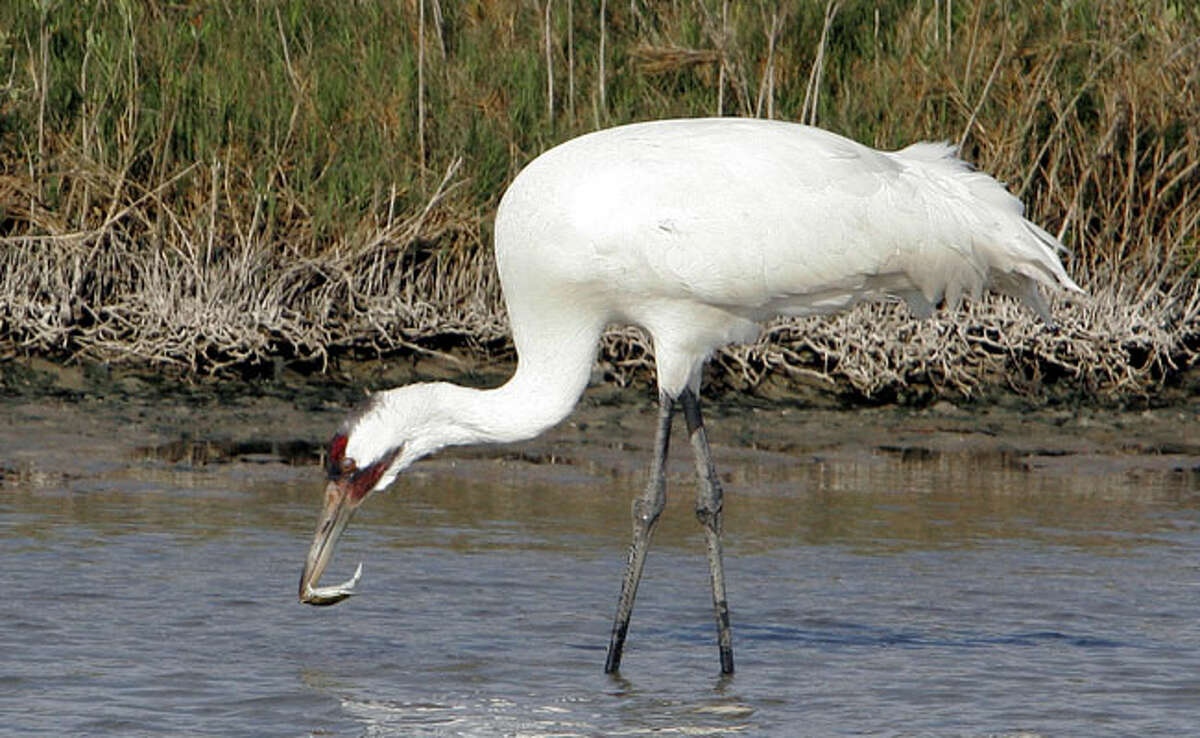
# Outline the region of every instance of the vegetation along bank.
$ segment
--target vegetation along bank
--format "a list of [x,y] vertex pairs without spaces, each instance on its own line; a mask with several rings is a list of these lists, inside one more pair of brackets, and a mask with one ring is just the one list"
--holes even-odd
[[[1149,401],[1186,384],[1200,345],[1200,39],[1200,5],[1184,0],[830,2],[745,0],[400,0],[385,3],[120,1],[21,2],[0,5],[0,357],[41,356],[221,375],[284,361],[310,369],[361,356],[454,356],[480,362],[512,358],[490,250],[489,220],[506,185],[525,163],[553,144],[597,128],[643,119],[707,115],[762,116],[813,123],[882,149],[927,139],[957,142],[964,158],[1006,182],[1036,220],[1069,246],[1068,270],[1090,294],[1086,299],[1056,302],[1057,327],[1048,328],[1010,302],[990,299],[927,321],[913,321],[901,305],[862,306],[841,317],[774,322],[758,344],[726,350],[710,366],[711,385],[770,393],[803,386],[851,399],[882,400],[939,395],[978,397],[1009,389],[1030,397]],[[641,332],[620,327],[605,335],[600,366],[604,379],[618,385],[650,382],[649,348]]]

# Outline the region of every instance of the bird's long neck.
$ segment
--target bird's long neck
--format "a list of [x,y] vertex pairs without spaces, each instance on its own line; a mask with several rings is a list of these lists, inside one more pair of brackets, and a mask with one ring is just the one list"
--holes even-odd
[[534,437],[558,423],[570,413],[586,386],[591,363],[583,370],[553,365],[542,365],[538,367],[522,358],[513,377],[502,386],[492,389],[476,389],[450,384],[440,386],[439,391],[451,434],[446,445],[485,443],[509,443]]
[[518,366],[513,376],[502,386],[492,389],[475,389],[447,383],[432,384],[432,426],[438,426],[431,441],[436,447],[479,443],[507,443],[534,437],[561,421],[570,413],[587,385],[603,325],[563,321],[560,330],[548,330],[544,320],[538,325],[543,329],[536,334],[517,332]]

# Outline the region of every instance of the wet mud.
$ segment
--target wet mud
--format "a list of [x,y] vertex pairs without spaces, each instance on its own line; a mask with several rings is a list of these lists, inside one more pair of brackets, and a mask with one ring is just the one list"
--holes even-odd
[[[97,365],[63,365],[36,359],[0,363],[0,411],[8,418],[8,452],[0,463],[0,473],[11,476],[28,463],[45,469],[60,436],[94,432],[97,452],[195,466],[234,463],[274,463],[313,468],[322,462],[325,444],[344,416],[368,391],[410,381],[449,380],[483,387],[499,385],[507,377],[505,365],[465,368],[452,362],[361,362],[327,375],[289,372],[260,380],[181,380],[147,371],[114,370]],[[950,458],[1019,471],[1081,478],[1141,474],[1188,476],[1200,473],[1200,397],[1157,408],[1034,407],[1013,396],[990,404],[942,399],[919,407],[898,405],[839,407],[827,396],[819,408],[800,396],[776,399],[726,392],[704,403],[709,432],[722,473],[732,481],[747,467],[760,474],[801,464],[846,461],[893,464]],[[447,449],[416,467],[421,473],[520,479],[547,484],[640,476],[648,460],[656,399],[649,388],[621,389],[602,384],[589,388],[574,411],[562,424],[537,439],[506,446]],[[671,474],[689,476],[692,464],[685,446],[674,452]]]

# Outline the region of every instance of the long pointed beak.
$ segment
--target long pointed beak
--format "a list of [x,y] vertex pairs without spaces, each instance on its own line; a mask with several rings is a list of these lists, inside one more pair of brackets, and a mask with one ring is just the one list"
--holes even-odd
[[358,576],[346,584],[335,587],[317,588],[317,584],[331,559],[337,542],[357,506],[351,502],[346,489],[333,480],[326,487],[325,502],[307,558],[299,584],[299,598],[302,603],[314,605],[332,605],[351,595],[350,589]]

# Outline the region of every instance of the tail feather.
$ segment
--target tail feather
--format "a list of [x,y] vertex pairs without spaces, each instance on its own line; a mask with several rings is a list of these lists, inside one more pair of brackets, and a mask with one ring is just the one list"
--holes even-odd
[[950,144],[922,142],[893,153],[919,183],[915,190],[926,199],[931,231],[944,235],[942,255],[931,264],[927,251],[922,258],[922,274],[910,273],[928,301],[955,303],[965,291],[973,294],[987,288],[1019,299],[1048,323],[1054,323],[1039,285],[1079,293],[1084,291],[1068,276],[1057,255],[1068,251],[1057,238],[1025,218],[1023,205],[996,179],[971,167],[957,157]]

